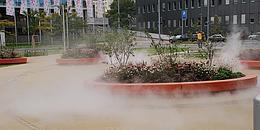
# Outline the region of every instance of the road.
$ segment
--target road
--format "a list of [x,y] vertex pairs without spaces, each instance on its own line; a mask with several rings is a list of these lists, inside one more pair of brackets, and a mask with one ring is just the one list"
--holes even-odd
[[[173,130],[187,130],[191,129],[196,130],[252,130],[252,98],[259,92],[259,88],[252,89],[238,92],[234,94],[227,93],[198,95],[191,97],[158,97],[154,95],[131,97],[120,95],[112,95],[106,92],[94,89],[90,83],[102,75],[107,66],[101,63],[93,65],[69,66],[61,66],[56,64],[55,60],[60,55],[53,55],[49,56],[37,57],[30,58],[28,64],[0,68],[0,101],[1,105],[0,112],[0,130],[72,130],[76,129],[85,130]],[[242,70],[248,74],[256,74],[260,76],[260,70]]]
[[[242,48],[260,48],[260,41],[254,40],[246,40],[242,41]],[[137,44],[136,48],[146,48],[150,47],[151,43],[151,40],[147,38],[137,38],[137,41],[136,39]],[[196,50],[198,49],[198,45],[196,44],[187,44],[181,45],[181,44],[178,46],[182,47],[184,46],[190,48],[192,50]],[[218,44],[217,47],[218,48],[220,48],[224,46],[226,44],[224,43],[216,43]],[[164,41],[161,43],[165,44],[169,44],[169,42],[168,41]],[[155,42],[158,43],[158,40],[155,39]]]

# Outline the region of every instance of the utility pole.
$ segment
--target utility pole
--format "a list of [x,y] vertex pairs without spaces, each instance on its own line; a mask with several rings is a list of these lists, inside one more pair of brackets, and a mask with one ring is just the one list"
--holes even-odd
[[70,48],[69,41],[69,14],[70,6],[67,7],[67,11],[66,24],[66,28],[67,42],[67,47]]
[[122,28],[121,27],[120,22],[120,0],[118,0],[118,29]]
[[66,36],[65,23],[65,10],[64,12],[65,8],[64,10],[64,5],[62,5],[62,11],[63,17],[62,15],[63,21],[63,37],[64,49],[64,53],[66,50]]
[[209,35],[210,31],[209,33],[210,29],[210,0],[207,0],[207,5],[208,3],[207,8],[207,42],[209,38],[210,33]]
[[160,9],[161,11],[160,6],[160,0],[158,0],[158,28],[159,40],[159,44],[161,40],[161,15],[160,12],[161,14]]

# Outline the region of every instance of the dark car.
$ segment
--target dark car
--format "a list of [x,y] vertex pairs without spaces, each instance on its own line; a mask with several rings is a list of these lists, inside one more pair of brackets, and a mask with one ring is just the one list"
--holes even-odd
[[226,40],[226,38],[220,34],[215,34],[209,37],[209,41],[214,42],[225,42]]

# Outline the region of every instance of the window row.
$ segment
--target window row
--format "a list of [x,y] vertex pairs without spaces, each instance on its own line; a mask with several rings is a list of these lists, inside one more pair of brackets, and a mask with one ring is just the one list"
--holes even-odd
[[[246,19],[246,14],[241,14],[241,15],[223,16],[214,17],[210,17],[210,24],[218,23],[224,25],[234,24],[233,25],[241,24],[241,25],[249,23],[250,24],[256,24],[256,19],[252,17],[251,17],[248,22]],[[177,20],[162,20],[161,25],[161,26],[166,28],[167,26],[168,28],[175,27],[182,27],[183,24],[186,27],[192,27],[197,25],[201,26],[202,25],[207,25],[207,17],[198,17],[200,18],[195,18],[189,19],[182,21],[181,19]],[[138,22],[138,28],[141,29],[146,29],[157,28],[158,26],[158,22],[156,21],[148,21],[146,22]],[[259,13],[258,23],[260,24],[260,15]]]
[[[164,3],[161,3],[161,11],[166,12],[164,11],[179,10],[188,9],[190,6],[190,8],[194,8],[196,7],[201,8],[201,6],[207,6],[208,4],[208,0],[180,0],[176,1]],[[158,5],[156,4],[150,4],[152,5],[148,5],[138,6],[138,14],[145,13],[157,12],[158,8]],[[248,0],[214,0],[210,0],[211,7],[212,6],[221,5],[225,2],[226,6],[227,5],[231,3],[231,1],[233,1],[234,4],[236,4],[240,2],[241,3],[247,3]],[[255,2],[255,0],[249,0],[251,2]]]

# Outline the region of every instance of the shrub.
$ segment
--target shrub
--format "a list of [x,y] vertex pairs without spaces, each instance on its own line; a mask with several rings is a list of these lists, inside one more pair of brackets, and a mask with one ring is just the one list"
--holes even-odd
[[13,50],[15,49],[9,49],[2,47],[1,48],[0,53],[0,57],[1,59],[10,58],[17,58],[21,56]]
[[71,58],[77,59],[78,58],[93,58],[98,56],[98,51],[94,49],[84,48],[72,48],[74,49],[70,49],[66,50],[66,51],[62,56],[62,58],[68,59]]
[[134,83],[149,83],[172,82],[185,82],[200,81],[204,81],[218,79],[225,79],[239,77],[243,76],[243,74],[241,73],[230,73],[229,70],[223,69],[221,68],[216,71],[216,69],[207,65],[208,64],[202,63],[194,63],[196,62],[188,63],[187,62],[181,63],[177,63],[169,61],[166,61],[162,62],[156,62],[150,65],[146,63],[136,64],[129,64],[125,66],[118,66],[109,68],[105,73],[103,79],[110,82]]
[[217,72],[213,77],[214,80],[219,80],[230,79],[244,77],[245,75],[240,72],[231,72],[233,71],[229,68],[225,67],[220,67],[217,71]]

